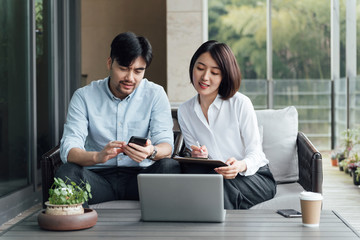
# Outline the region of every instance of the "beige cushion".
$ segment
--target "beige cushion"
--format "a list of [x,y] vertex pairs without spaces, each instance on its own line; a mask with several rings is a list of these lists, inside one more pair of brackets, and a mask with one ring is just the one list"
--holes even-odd
[[297,147],[296,143],[298,131],[298,114],[296,109],[294,106],[290,106],[283,109],[275,110],[270,109],[266,110],[256,110],[256,114],[258,119],[258,125],[262,126],[263,136],[263,150],[266,156],[269,161],[269,165],[274,177],[277,182],[293,182],[298,180],[298,164]]

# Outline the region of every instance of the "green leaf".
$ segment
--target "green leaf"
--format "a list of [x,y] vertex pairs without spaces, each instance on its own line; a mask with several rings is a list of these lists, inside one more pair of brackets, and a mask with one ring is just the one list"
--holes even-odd
[[66,201],[66,199],[63,195],[62,197],[61,195],[60,200],[65,203]]
[[59,178],[54,178],[54,183],[58,185],[60,185]]
[[64,188],[67,188],[67,186],[64,182],[60,182],[60,186]]
[[58,196],[62,194],[61,193],[59,189],[55,189],[54,192],[54,194]]
[[81,184],[77,185],[74,181],[71,181],[67,176],[65,182],[60,178],[54,178],[54,182],[49,190],[49,199],[50,203],[55,204],[72,204],[81,203],[87,201],[88,201],[89,197],[92,198],[92,196],[90,192],[91,191],[91,187],[89,183],[87,182],[81,181]]

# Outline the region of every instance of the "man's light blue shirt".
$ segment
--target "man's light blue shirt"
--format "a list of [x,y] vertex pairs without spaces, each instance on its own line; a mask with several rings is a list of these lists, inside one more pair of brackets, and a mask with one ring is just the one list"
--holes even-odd
[[[75,148],[79,148],[88,151],[101,151],[105,145],[112,141],[116,140],[128,142],[131,136],[135,136],[146,137],[150,139],[153,145],[166,142],[173,146],[173,123],[171,115],[171,108],[166,93],[162,87],[144,78],[136,89],[129,96],[122,100],[114,96],[111,92],[108,85],[109,77],[105,79],[91,82],[90,84],[75,91],[70,103],[66,122],[64,128],[63,136],[61,140],[61,159],[65,164],[70,149]],[[135,166],[145,167],[150,166],[154,161],[146,159],[139,164],[121,153],[115,158],[111,159],[104,164],[98,164],[89,168],[118,166],[137,167]]]

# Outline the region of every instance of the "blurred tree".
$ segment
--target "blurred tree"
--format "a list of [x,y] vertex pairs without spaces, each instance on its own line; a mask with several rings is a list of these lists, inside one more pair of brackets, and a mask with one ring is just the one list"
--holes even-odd
[[[272,7],[273,59],[273,77],[277,79],[330,79],[330,1],[324,1],[302,0],[301,1],[285,0],[272,0]],[[229,44],[234,52],[240,65],[244,78],[251,79],[266,79],[266,0],[209,0],[209,39],[215,39]],[[345,0],[340,0],[341,15],[345,14]],[[341,32],[344,33],[345,29],[345,19],[341,19]],[[341,55],[341,69],[345,68],[345,56]],[[341,42],[341,49],[344,49],[345,40],[342,33]]]

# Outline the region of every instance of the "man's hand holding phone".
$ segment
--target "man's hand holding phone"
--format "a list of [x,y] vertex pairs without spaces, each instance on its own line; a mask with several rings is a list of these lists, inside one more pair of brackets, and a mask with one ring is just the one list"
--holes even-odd
[[132,136],[130,139],[128,144],[135,143],[133,144],[139,145],[145,147],[147,143],[148,139],[143,137]]
[[150,140],[146,138],[133,136],[134,137],[131,137],[127,145],[123,146],[123,150],[124,154],[128,155],[129,157],[135,161],[140,163],[141,162],[145,159],[152,153],[152,149],[151,142]]

